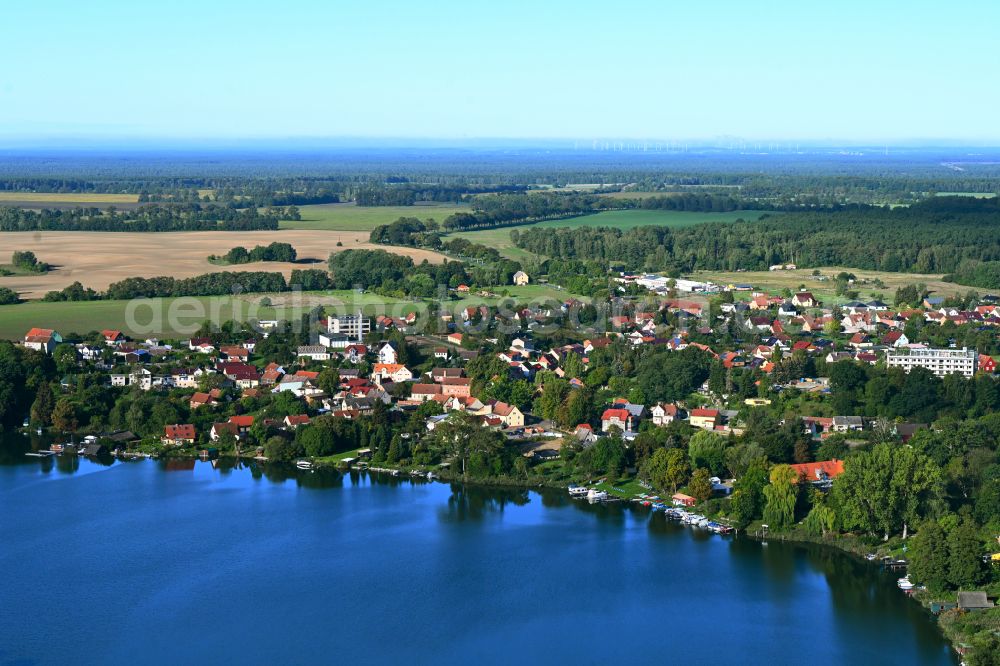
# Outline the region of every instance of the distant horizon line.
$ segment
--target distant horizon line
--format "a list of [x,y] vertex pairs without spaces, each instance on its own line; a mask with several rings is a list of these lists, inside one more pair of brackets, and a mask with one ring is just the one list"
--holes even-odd
[[785,153],[813,149],[856,149],[883,150],[904,149],[1000,149],[1000,139],[920,138],[897,139],[827,138],[796,139],[782,138],[751,138],[726,135],[697,138],[585,137],[513,137],[491,136],[449,137],[335,135],[253,136],[177,136],[146,134],[124,135],[61,135],[17,136],[0,134],[0,151],[16,151],[158,149],[230,149],[262,147],[319,148],[480,148],[554,148],[584,152],[678,152],[705,150],[754,153],[781,152]]

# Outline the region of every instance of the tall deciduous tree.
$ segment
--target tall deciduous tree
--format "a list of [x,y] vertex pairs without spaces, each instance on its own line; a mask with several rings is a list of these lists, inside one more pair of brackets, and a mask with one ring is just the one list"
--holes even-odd
[[794,521],[797,492],[796,483],[798,474],[788,465],[776,465],[770,472],[770,484],[764,487],[763,492],[765,499],[765,504],[763,517],[766,523],[773,527],[781,527],[791,525]]

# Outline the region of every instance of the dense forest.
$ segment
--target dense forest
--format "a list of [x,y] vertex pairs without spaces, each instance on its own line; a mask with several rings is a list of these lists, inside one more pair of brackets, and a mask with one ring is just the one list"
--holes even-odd
[[513,242],[519,247],[556,258],[592,260],[623,265],[626,269],[686,272],[698,269],[723,270],[762,270],[773,264],[793,262],[802,267],[840,265],[863,269],[925,273],[954,271],[971,262],[1000,260],[1000,200],[954,197],[930,199],[912,206],[896,208],[861,206],[845,206],[822,212],[797,212],[766,216],[758,222],[713,223],[675,229],[647,226],[627,230],[608,228],[529,228],[510,232]]

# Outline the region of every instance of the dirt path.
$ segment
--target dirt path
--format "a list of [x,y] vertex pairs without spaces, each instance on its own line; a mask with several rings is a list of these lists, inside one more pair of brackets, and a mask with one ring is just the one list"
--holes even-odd
[[[367,242],[368,232],[283,230],[278,231],[222,232],[155,232],[142,233],[120,232],[0,232],[0,263],[6,263],[14,250],[31,250],[42,261],[54,265],[56,269],[45,274],[0,277],[0,285],[13,289],[28,299],[40,298],[48,291],[61,289],[75,281],[99,290],[118,280],[135,276],[148,277],[166,275],[177,277],[187,277],[215,271],[281,271],[287,276],[293,268],[323,267],[330,253],[346,249],[383,249],[412,257],[416,261],[444,262],[444,255],[422,249],[376,246]],[[234,246],[252,247],[277,241],[290,243],[297,251],[299,260],[296,264],[267,262],[218,267],[207,260],[209,254],[223,255]]]

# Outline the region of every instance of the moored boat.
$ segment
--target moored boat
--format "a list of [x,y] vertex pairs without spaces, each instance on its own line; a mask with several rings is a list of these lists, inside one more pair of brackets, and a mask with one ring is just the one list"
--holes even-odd
[[314,469],[314,465],[311,461],[305,460],[296,460],[296,466],[300,469],[309,470]]

